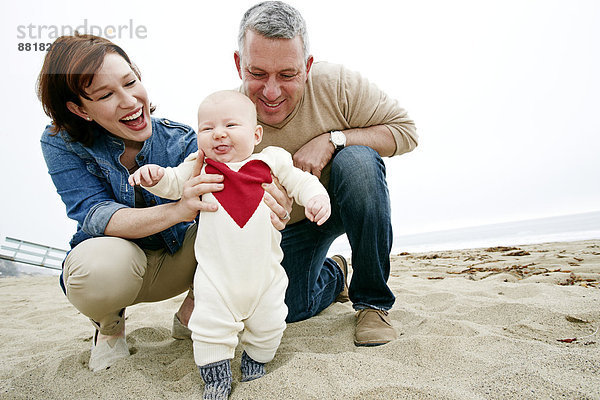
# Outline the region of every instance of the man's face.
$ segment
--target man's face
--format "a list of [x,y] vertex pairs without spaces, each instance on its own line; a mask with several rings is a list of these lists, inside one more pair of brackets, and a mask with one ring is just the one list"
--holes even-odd
[[301,37],[297,36],[292,39],[271,39],[249,30],[245,37],[244,48],[242,52],[243,58],[236,52],[234,56],[239,75],[243,82],[244,91],[256,106],[258,119],[265,124],[274,125],[282,122],[287,116],[291,114],[302,97],[308,74],[313,61],[311,56],[305,64]]

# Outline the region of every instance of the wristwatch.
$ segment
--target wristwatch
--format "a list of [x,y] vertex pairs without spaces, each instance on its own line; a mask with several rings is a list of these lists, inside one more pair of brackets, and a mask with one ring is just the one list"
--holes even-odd
[[330,135],[329,139],[330,141],[333,145],[335,149],[335,151],[338,151],[342,149],[346,146],[346,135],[342,132],[338,130],[332,130],[331,132],[330,130]]

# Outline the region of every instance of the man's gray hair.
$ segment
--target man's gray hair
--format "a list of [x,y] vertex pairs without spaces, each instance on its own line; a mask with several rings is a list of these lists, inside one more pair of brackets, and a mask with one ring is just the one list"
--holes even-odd
[[248,30],[252,30],[261,35],[268,38],[279,39],[292,39],[299,35],[303,44],[304,59],[307,61],[309,56],[309,46],[306,25],[305,21],[300,13],[293,7],[281,1],[266,1],[255,5],[246,11],[241,21],[238,36],[239,53],[242,55],[246,33]]

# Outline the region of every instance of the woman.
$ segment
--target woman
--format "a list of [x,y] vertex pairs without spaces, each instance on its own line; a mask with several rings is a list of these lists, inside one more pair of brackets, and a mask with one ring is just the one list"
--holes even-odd
[[[215,206],[202,202],[200,195],[222,189],[222,175],[197,175],[185,183],[182,198],[174,203],[156,197],[145,191],[133,189],[127,183],[128,176],[144,164],[151,163],[176,167],[189,154],[197,150],[196,134],[190,127],[164,119],[151,118],[152,107],[138,71],[122,48],[105,39],[91,34],[59,37],[46,55],[38,81],[38,95],[46,113],[53,121],[42,134],[41,145],[49,173],[66,207],[68,216],[77,222],[77,230],[70,243],[72,249],[64,260],[61,285],[70,302],[83,314],[89,317],[96,329],[89,364],[90,370],[97,371],[107,368],[120,358],[128,356],[129,352],[125,338],[124,307],[143,302],[161,301],[177,295],[190,288],[196,266],[193,248],[196,231],[195,219],[199,211],[215,211]],[[279,230],[284,226],[291,203],[276,186],[270,186],[265,200],[273,211],[273,223]],[[186,326],[193,307],[193,296],[190,290],[173,320],[173,337],[178,338],[190,337]]]

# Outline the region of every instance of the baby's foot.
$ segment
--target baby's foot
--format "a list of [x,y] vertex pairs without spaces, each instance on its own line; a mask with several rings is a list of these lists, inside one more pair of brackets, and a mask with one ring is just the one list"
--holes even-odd
[[230,360],[224,360],[217,362],[202,366],[198,366],[201,376],[205,383],[203,395],[203,400],[227,400],[231,391],[232,375],[231,373]]
[[241,362],[242,382],[250,381],[261,377],[265,375],[265,363],[260,363],[254,360],[244,351],[242,355]]

